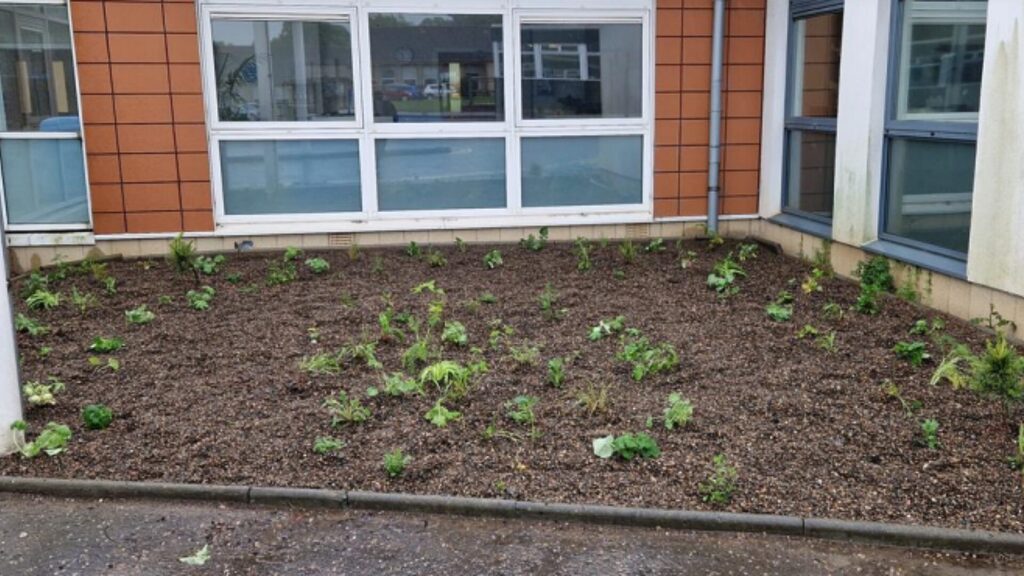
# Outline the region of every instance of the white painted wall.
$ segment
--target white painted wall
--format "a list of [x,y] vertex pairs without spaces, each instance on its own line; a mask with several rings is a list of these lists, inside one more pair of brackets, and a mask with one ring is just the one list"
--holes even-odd
[[22,418],[22,411],[17,358],[11,304],[8,289],[9,270],[6,255],[5,241],[2,226],[0,226],[0,289],[0,339],[0,456],[14,452],[13,438],[10,428],[12,423]]
[[769,218],[781,212],[784,150],[783,141],[784,136],[789,10],[789,0],[768,0],[766,8],[766,19],[764,63],[761,161],[759,207],[760,217]]
[[881,172],[883,149],[891,0],[859,0],[845,3],[837,126],[833,239],[857,246],[876,239],[879,219],[879,199],[881,195]]
[[1024,296],[1024,37],[1024,3],[1020,0],[990,0],[988,4],[984,69],[982,83],[970,243],[968,257],[968,277],[970,281]]

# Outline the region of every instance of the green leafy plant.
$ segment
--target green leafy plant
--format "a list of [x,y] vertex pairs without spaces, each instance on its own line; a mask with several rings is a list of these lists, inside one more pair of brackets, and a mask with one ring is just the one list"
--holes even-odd
[[969,359],[970,369],[969,384],[972,390],[980,393],[998,396],[1008,400],[1019,400],[1024,394],[1024,359],[1007,340],[1002,332],[997,332],[995,339],[986,341],[985,350],[982,354]]
[[345,445],[345,441],[329,436],[320,436],[315,439],[313,447],[314,454],[325,455],[340,451]]
[[732,252],[724,258],[715,263],[711,272],[707,278],[707,285],[718,293],[719,297],[726,297],[734,295],[739,292],[739,288],[736,284],[737,279],[741,278],[746,276],[746,272],[733,259]]
[[361,362],[371,369],[378,370],[383,368],[382,363],[376,358],[376,344],[372,342],[362,342],[342,348],[338,355],[339,359],[349,359],[355,362]]
[[793,312],[793,296],[787,291],[781,291],[776,300],[767,305],[765,309],[766,313],[770,319],[776,322],[785,322],[791,319]]
[[683,427],[692,420],[693,416],[694,408],[692,404],[688,399],[684,399],[679,393],[671,393],[668,398],[668,405],[664,411],[664,425],[668,430],[672,430]]
[[272,261],[269,266],[266,277],[266,283],[270,286],[277,286],[287,284],[295,281],[298,277],[298,270],[293,260],[287,260],[280,261]]
[[538,347],[527,344],[517,346],[511,346],[508,350],[513,361],[520,366],[534,366],[539,362],[540,356],[540,351]]
[[454,401],[460,400],[468,394],[470,385],[471,371],[457,362],[445,360],[429,365],[421,372],[420,379],[423,384],[431,383],[441,390],[445,396]]
[[114,352],[123,348],[124,342],[121,338],[115,337],[108,338],[104,337],[95,337],[88,348],[91,351],[101,354],[106,354]]
[[486,253],[483,259],[484,264],[487,269],[494,269],[503,265],[503,261],[501,252],[497,248]]
[[210,548],[208,543],[191,555],[179,558],[179,562],[191,566],[203,566],[211,559]]
[[504,324],[501,319],[494,319],[488,324],[491,329],[489,334],[488,341],[490,348],[495,349],[499,347],[503,341],[509,338],[515,334],[515,330],[514,327]]
[[79,310],[80,314],[85,315],[89,308],[93,307],[96,303],[96,299],[94,295],[88,292],[83,293],[79,292],[77,288],[73,286],[71,294],[71,300],[73,305]]
[[477,301],[483,304],[489,304],[487,305],[495,304],[499,301],[496,296],[489,292],[485,292],[478,295]]
[[185,294],[190,308],[197,311],[204,311],[209,309],[216,292],[211,286],[204,286],[197,290],[190,290]]
[[608,385],[596,385],[588,382],[587,386],[580,390],[576,396],[578,405],[582,407],[590,416],[600,413],[607,413],[610,402]]
[[664,239],[660,238],[656,238],[651,240],[644,248],[644,252],[651,253],[657,253],[665,251],[667,248]]
[[394,478],[403,474],[408,465],[412,462],[412,458],[404,453],[401,449],[396,449],[384,455],[383,466],[389,477]]
[[197,284],[198,282],[198,272],[194,264],[196,257],[196,250],[195,243],[184,239],[183,233],[180,233],[170,241],[168,259],[175,271],[179,274],[192,273]]
[[835,330],[832,330],[818,337],[815,342],[822,349],[828,353],[834,353],[837,348],[836,338],[837,334]]
[[230,284],[237,285],[243,281],[243,277],[241,273],[235,272],[234,273],[230,273],[225,276],[225,278]]
[[698,256],[697,252],[690,250],[683,250],[680,248],[677,258],[678,262],[680,268],[685,270],[693,266],[696,261]]
[[216,255],[212,257],[204,256],[199,256],[195,257],[193,264],[197,271],[206,276],[214,275],[218,272],[220,267],[226,260],[225,256],[221,255]]
[[440,268],[446,266],[448,262],[444,255],[440,251],[436,250],[432,250],[427,257],[427,261],[430,267]]
[[113,411],[107,406],[103,404],[91,404],[86,406],[82,410],[82,416],[83,422],[86,428],[92,430],[102,430],[108,428],[112,422],[114,417]]
[[357,241],[353,241],[348,247],[347,251],[347,255],[350,261],[355,261],[359,260],[362,256],[362,249]]
[[634,380],[641,381],[648,375],[671,371],[677,368],[679,364],[679,357],[678,353],[672,344],[666,342],[655,346],[650,343],[648,339],[635,330],[627,330],[627,332],[623,339],[623,349],[618,355],[619,359],[632,364],[632,376]]
[[126,321],[131,324],[140,325],[150,324],[155,318],[155,314],[148,309],[147,305],[143,304],[138,307],[130,310],[125,311]]
[[984,326],[994,331],[1001,332],[1005,329],[1016,330],[1017,326],[1015,322],[1002,316],[996,309],[994,305],[990,303],[990,309],[987,317],[980,317],[971,319],[970,322],[975,325]]
[[660,456],[661,452],[656,440],[646,433],[628,433],[617,436],[611,435],[593,440],[594,453],[600,458],[606,459],[615,456],[627,461],[632,460],[637,457],[645,459],[654,459]]
[[917,341],[913,342],[908,342],[900,341],[892,349],[895,354],[900,358],[908,362],[915,367],[919,367],[927,360],[932,357],[927,351],[926,343]]
[[418,258],[422,255],[422,251],[419,245],[415,241],[411,241],[405,249],[405,253],[409,256],[414,258]]
[[466,328],[461,322],[455,321],[444,322],[444,327],[441,338],[443,342],[453,344],[461,347],[468,345],[468,336]]
[[882,256],[875,256],[866,261],[859,262],[854,272],[854,276],[860,279],[860,293],[854,306],[855,310],[863,314],[876,315],[880,310],[879,295],[884,292],[892,292],[894,288],[894,282],[891,272],[889,260]]
[[460,253],[466,253],[468,245],[466,241],[460,237],[456,237],[455,242],[457,249]]
[[23,439],[28,427],[23,421],[18,421],[11,425],[12,430],[18,432],[15,444],[23,458],[30,459],[44,453],[48,456],[52,457],[64,452],[72,436],[71,429],[65,425],[53,422],[48,422],[35,440],[26,444]]
[[65,383],[50,375],[46,384],[36,381],[29,381],[22,386],[22,392],[29,404],[35,406],[56,405],[56,400],[55,395],[65,389]]
[[839,304],[832,302],[828,302],[822,308],[822,313],[826,319],[837,321],[842,320],[844,313],[843,309]]
[[713,457],[713,472],[707,479],[699,485],[698,491],[705,502],[717,505],[727,504],[731,500],[737,487],[738,473],[735,467],[729,464],[727,457],[723,454],[719,454]]
[[303,371],[315,375],[336,375],[340,373],[342,368],[342,363],[338,354],[325,352],[302,358],[298,367]]
[[323,403],[323,407],[327,409],[332,417],[332,426],[336,427],[342,425],[363,423],[371,417],[371,413],[369,409],[362,405],[361,401],[357,398],[349,396],[344,390],[340,390],[334,397],[327,398]]
[[407,371],[412,372],[422,365],[426,365],[435,356],[431,350],[428,339],[417,335],[416,339],[402,355],[401,360],[403,368]]
[[50,310],[57,307],[61,301],[61,297],[59,293],[53,292],[43,289],[39,289],[28,296],[25,301],[29,309],[36,310]]
[[325,259],[318,257],[305,259],[305,264],[308,269],[315,274],[319,275],[328,272],[330,269],[330,264]]
[[429,411],[425,415],[425,419],[440,428],[444,428],[450,423],[461,418],[461,412],[450,410],[443,405],[443,399],[438,399]]
[[115,372],[119,371],[121,367],[121,363],[117,358],[109,357],[105,359],[105,360],[95,356],[89,356],[88,361],[90,366],[96,369],[106,369]]
[[564,358],[560,357],[550,359],[547,365],[548,382],[556,388],[560,388],[564,385],[566,377],[566,362]]
[[424,390],[422,382],[414,378],[411,378],[402,373],[391,373],[393,374],[383,376],[384,388],[383,386],[384,393],[390,396],[397,397],[411,395],[424,395]]
[[600,320],[598,324],[590,329],[588,335],[588,339],[592,341],[596,341],[608,336],[622,332],[625,328],[625,316],[618,316],[612,319]]
[[757,258],[758,250],[758,244],[741,244],[737,250],[737,259],[740,263]]
[[302,249],[296,247],[290,246],[285,248],[285,251],[281,259],[285,262],[294,262],[298,260],[303,253]]
[[935,450],[940,447],[940,443],[938,439],[938,433],[940,426],[939,422],[935,419],[925,419],[920,423],[922,436],[921,441],[922,445],[930,449]]
[[21,313],[18,313],[15,318],[15,327],[16,331],[26,333],[33,337],[37,337],[45,335],[50,332],[50,327]]
[[591,269],[593,264],[591,259],[592,245],[588,239],[579,236],[574,243],[574,252],[577,258],[577,270],[582,271],[586,271]]
[[717,230],[713,230],[706,224],[701,224],[702,231],[704,236],[707,240],[709,250],[712,250],[720,246],[724,245],[725,241],[724,237],[721,236]]
[[811,337],[817,337],[819,334],[819,330],[812,325],[806,324],[797,331],[796,338],[799,339],[803,339]]
[[636,260],[638,258],[639,252],[637,245],[632,242],[633,241],[628,239],[619,244],[619,252],[626,264],[633,264]]
[[524,395],[520,395],[505,403],[508,418],[519,424],[533,426],[536,422],[536,416],[534,408],[538,402],[538,398],[534,396]]
[[898,385],[889,380],[882,381],[882,389],[885,395],[898,401],[900,404],[906,416],[910,417],[923,408],[923,403],[918,400],[909,400],[903,396],[902,392]]
[[530,251],[537,252],[541,251],[546,246],[548,241],[549,231],[547,227],[541,227],[536,238],[532,233],[526,238],[520,239],[520,246]]
[[557,304],[559,297],[558,293],[553,287],[549,281],[539,296],[539,306],[545,318],[552,321],[561,319],[566,313],[568,309],[562,308],[558,308]]

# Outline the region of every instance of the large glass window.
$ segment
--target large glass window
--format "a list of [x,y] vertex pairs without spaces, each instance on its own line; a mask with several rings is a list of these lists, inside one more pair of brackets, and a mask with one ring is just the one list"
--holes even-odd
[[500,121],[504,118],[503,80],[503,41],[502,16],[496,15],[378,13],[370,15],[370,38],[374,115],[377,122]]
[[221,121],[241,122],[250,121],[317,121],[352,120],[355,115],[352,46],[349,22],[340,21],[309,22],[281,20],[215,20],[212,24],[213,47],[217,92],[218,116]]
[[642,67],[636,64],[642,61],[642,27],[638,24],[542,24],[523,24],[521,32],[523,118],[593,117],[604,118],[638,118],[642,112]]
[[234,215],[285,214],[304,214],[361,211],[360,172],[358,142],[354,140],[306,140],[252,141],[221,141],[220,150],[226,214]]
[[522,202],[524,207],[625,204],[642,203],[643,183],[642,136],[599,136],[595,137],[558,137],[526,138],[522,139]]
[[887,166],[885,202],[882,218],[882,233],[888,238],[964,259],[968,249],[979,99],[984,46],[986,2],[977,0],[902,0],[897,25],[897,49],[892,60],[895,74],[892,109],[886,124],[887,146]]
[[4,206],[8,225],[14,228],[79,228],[87,226],[90,221],[80,128],[68,12],[65,5],[0,4],[0,127],[0,170],[2,174]]
[[832,218],[833,208],[836,126],[843,13],[833,0],[816,4],[801,3],[801,12],[794,11],[791,25],[785,147],[786,158],[784,210],[803,216],[826,221]]
[[504,139],[450,138],[446,139],[385,139],[376,141],[379,209],[383,211],[503,208],[506,204],[505,144]]

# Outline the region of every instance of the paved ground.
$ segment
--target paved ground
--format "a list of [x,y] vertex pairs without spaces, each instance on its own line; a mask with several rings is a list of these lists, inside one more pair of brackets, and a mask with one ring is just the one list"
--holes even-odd
[[[66,500],[0,494],[0,575],[161,575],[165,574],[438,575],[500,574],[505,575],[603,574],[798,575],[827,574],[943,575],[1024,574],[1024,558],[980,557],[767,536],[680,532],[646,529],[599,527],[569,524],[352,511],[309,511],[159,502]],[[203,567],[186,566],[177,560],[209,543],[212,559]]]

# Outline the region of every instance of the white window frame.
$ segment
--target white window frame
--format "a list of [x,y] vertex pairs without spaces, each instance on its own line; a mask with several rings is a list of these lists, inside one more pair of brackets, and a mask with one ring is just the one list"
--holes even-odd
[[71,43],[71,63],[74,68],[74,89],[79,121],[79,131],[52,132],[0,131],[0,140],[77,140],[81,143],[82,151],[83,173],[85,181],[85,196],[88,218],[87,222],[72,224],[11,224],[8,219],[5,186],[1,167],[0,171],[0,213],[5,231],[12,233],[36,232],[89,231],[93,229],[93,215],[86,146],[83,135],[81,92],[75,41],[73,16],[68,0],[2,0],[0,4],[15,5],[40,5],[63,6],[67,8],[69,31],[69,36]]
[[[226,235],[293,232],[300,223],[306,232],[351,232],[578,224],[653,222],[654,101],[653,84],[653,0],[594,0],[595,8],[582,13],[574,0],[448,0],[443,4],[424,5],[416,0],[356,0],[334,5],[283,6],[273,0],[200,0],[200,45],[208,126],[216,233]],[[351,17],[357,116],[356,122],[219,122],[213,73],[212,18],[313,20],[341,16]],[[493,14],[502,16],[504,119],[488,122],[377,123],[374,119],[369,17],[373,13],[458,14]],[[642,27],[642,116],[638,118],[609,118],[522,120],[520,61],[521,22],[550,24],[571,23],[639,23]],[[225,215],[220,149],[221,140],[313,140],[317,139],[350,139],[359,141],[362,210],[358,212],[301,214]],[[387,211],[378,210],[376,162],[376,141],[383,139],[446,139],[451,138],[501,138],[505,141],[506,203],[505,208]],[[525,208],[521,205],[521,147],[523,138],[607,136],[633,135],[642,138],[643,201],[633,204]]]

